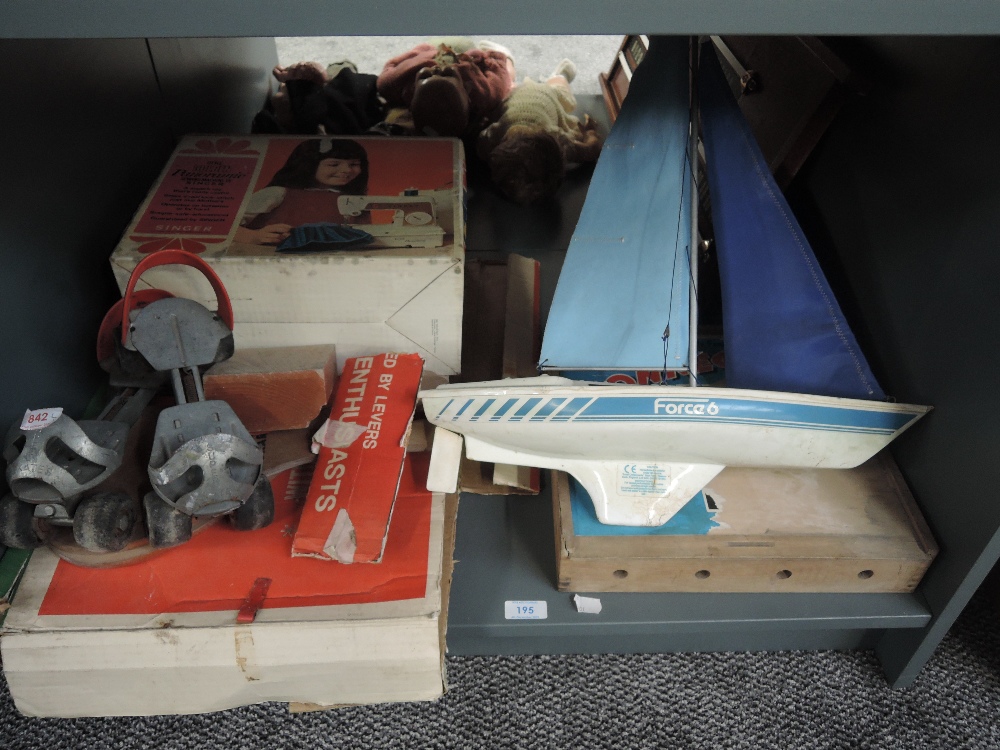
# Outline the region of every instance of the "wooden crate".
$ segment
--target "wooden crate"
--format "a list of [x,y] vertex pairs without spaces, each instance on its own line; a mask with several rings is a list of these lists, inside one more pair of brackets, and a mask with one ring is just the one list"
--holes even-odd
[[910,592],[915,588],[938,551],[936,544],[892,458],[885,452],[853,470],[782,470],[725,468],[687,507],[698,514],[697,534],[679,513],[674,523],[653,531],[599,526],[585,492],[562,472],[551,472],[559,591],[579,592]]
[[[807,36],[728,36],[711,36],[714,47],[706,45],[701,54],[717,54],[739,105],[766,158],[777,183],[784,189],[796,175],[844,103],[852,96],[865,91],[869,85],[818,38]],[[633,73],[648,49],[648,38],[641,35],[626,35],[607,72],[599,73],[599,81],[610,122],[614,123],[626,98]]]
[[737,95],[739,106],[750,126],[778,184],[783,190],[790,183],[820,140],[845,102],[867,89],[868,84],[818,38],[807,36],[727,36],[712,38],[732,88]]
[[608,72],[599,74],[599,80],[610,123],[614,123],[621,108],[622,103],[626,97],[633,72],[644,57],[649,45],[648,38],[644,35],[629,35],[624,38]]

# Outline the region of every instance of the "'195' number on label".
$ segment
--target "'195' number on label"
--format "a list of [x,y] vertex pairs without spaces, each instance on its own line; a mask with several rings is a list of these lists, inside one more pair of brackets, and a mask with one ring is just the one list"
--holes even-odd
[[529,619],[533,620],[542,619],[547,619],[547,601],[505,601],[505,619]]

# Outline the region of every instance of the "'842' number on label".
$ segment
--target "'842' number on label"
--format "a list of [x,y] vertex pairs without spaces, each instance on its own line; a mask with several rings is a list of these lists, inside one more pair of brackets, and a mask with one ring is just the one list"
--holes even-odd
[[48,409],[26,410],[20,426],[22,430],[38,430],[51,424],[57,420],[62,414],[63,408],[46,408]]

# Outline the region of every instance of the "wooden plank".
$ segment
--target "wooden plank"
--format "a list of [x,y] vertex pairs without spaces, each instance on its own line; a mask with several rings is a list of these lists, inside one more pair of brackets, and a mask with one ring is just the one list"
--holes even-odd
[[727,468],[705,489],[706,503],[718,506],[711,519],[717,525],[701,534],[576,535],[567,475],[553,471],[553,507],[556,529],[559,589],[564,591],[751,592],[910,592],[916,587],[938,549],[891,456],[882,454],[854,470],[774,470]]
[[205,398],[225,400],[229,403],[251,433],[257,434],[279,431],[303,429],[310,426],[327,404],[336,380],[336,348],[331,344],[247,349],[237,350],[230,359],[216,365],[204,375]]
[[906,593],[912,591],[922,578],[927,566],[916,561],[787,558],[741,559],[699,558],[695,557],[681,560],[624,558],[597,560],[574,560],[568,566],[560,566],[559,587],[560,591],[601,592],[704,592],[729,593],[735,592],[806,593]]
[[316,456],[311,450],[311,440],[312,432],[308,429],[276,431],[266,434],[264,444],[264,457],[263,472],[270,478],[295,467],[309,464],[316,460]]

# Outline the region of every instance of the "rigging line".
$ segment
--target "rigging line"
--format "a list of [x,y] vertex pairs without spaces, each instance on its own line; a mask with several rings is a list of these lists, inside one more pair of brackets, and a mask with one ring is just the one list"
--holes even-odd
[[[693,180],[694,170],[691,164],[690,149],[685,147],[680,178],[680,199],[678,203],[674,248],[674,260],[670,282],[666,327],[662,335],[664,362],[664,368],[661,383],[665,383],[669,357],[668,351],[672,313],[672,302],[676,278],[676,268],[679,256],[680,230],[683,213],[685,194],[685,188],[689,177]],[[693,94],[694,78],[694,67],[689,58],[688,69],[691,92],[689,99],[689,114],[688,118],[689,128],[688,140],[692,137],[694,130],[691,119],[695,115]],[[688,281],[692,281],[692,272],[690,264],[691,252],[691,244],[696,238],[692,237],[685,247],[685,257],[688,261],[689,268]],[[689,372],[694,372],[697,379],[696,363],[689,363],[688,368]]]
[[[692,290],[696,303],[700,303],[699,292],[697,284],[692,284]],[[690,244],[686,247],[687,257],[689,265],[694,261],[692,257]],[[692,281],[694,275],[692,271],[689,271],[689,276]],[[698,258],[695,254],[694,259]]]
[[666,384],[666,376],[668,361],[668,336],[665,335],[662,339],[663,347],[663,372],[661,376],[661,384]]
[[[687,150],[685,150],[684,159],[681,172],[681,184],[680,199],[678,203],[674,248],[674,261],[670,283],[670,288],[668,300],[667,320],[667,324],[662,337],[665,342],[669,338],[672,309],[672,299],[674,291],[680,234],[681,222],[684,204],[685,188],[687,181],[687,176],[690,170],[688,164],[689,160]],[[689,247],[686,247],[686,252],[689,252]]]
[[[694,217],[692,217],[693,232],[686,249],[688,265],[688,279],[691,283],[690,286],[696,305],[700,307],[699,289],[695,279],[695,269],[694,264],[698,262],[698,251],[700,231],[694,223]],[[690,176],[690,181],[694,190],[698,190],[699,186],[698,175],[699,170],[691,161],[688,151],[685,155],[686,174]],[[699,216],[701,212],[700,204],[698,210]],[[692,118],[696,113],[692,112]]]
[[697,75],[698,59],[701,51],[699,38],[691,38],[689,42],[688,70],[690,85],[689,108],[689,141],[685,153],[685,182],[692,186],[691,203],[690,232],[689,241],[685,249],[688,266],[689,293],[691,297],[689,301],[690,318],[688,328],[689,339],[688,348],[688,369],[690,385],[698,385],[698,350],[697,321],[700,302],[698,291],[698,279],[699,221],[699,182],[700,162],[698,154],[699,130],[699,108],[697,104]]
[[[696,384],[700,384],[698,374],[698,359],[696,354],[695,361],[689,363],[689,372],[694,378]],[[691,287],[691,292],[694,296],[695,302],[700,307],[700,300],[698,296],[698,285],[692,282]],[[690,243],[686,249],[688,258],[689,268],[691,263],[693,262],[690,250]],[[693,271],[688,271],[692,281],[694,276]]]
[[[669,356],[668,352],[672,311],[672,301],[675,285],[677,260],[680,255],[678,251],[680,239],[680,230],[684,204],[685,188],[690,171],[688,151],[685,149],[681,173],[681,187],[676,226],[674,248],[674,261],[670,283],[670,289],[668,299],[667,323],[661,338],[663,345],[663,375],[660,384],[666,384],[666,374],[669,368],[668,364]],[[685,247],[685,255],[690,265],[690,242]]]

